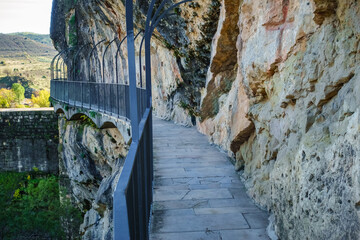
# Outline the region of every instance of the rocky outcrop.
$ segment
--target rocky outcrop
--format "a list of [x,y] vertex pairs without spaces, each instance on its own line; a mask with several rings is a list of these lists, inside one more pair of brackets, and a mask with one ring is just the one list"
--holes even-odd
[[113,233],[112,203],[113,199],[112,196],[120,175],[122,168],[128,149],[129,143],[126,143],[117,128],[97,129],[94,124],[89,124],[90,120],[84,121],[85,117],[81,120],[69,121],[63,118],[59,120],[60,142],[59,149],[60,155],[60,176],[64,179],[68,179],[68,187],[75,202],[84,213],[84,221],[80,227],[80,233],[83,239],[112,239]]
[[[233,36],[237,38],[237,42],[231,44],[237,50],[237,62],[231,62],[236,74],[229,90],[224,92],[224,86],[227,79],[222,77],[217,69],[221,69],[224,65],[214,57],[209,69],[207,89],[204,93],[202,103],[203,118],[199,122],[199,130],[208,135],[212,141],[228,151],[230,155],[236,158],[236,168],[240,170],[248,188],[248,192],[256,201],[270,210],[275,215],[275,230],[281,239],[360,239],[359,180],[359,128],[360,100],[358,95],[360,71],[359,63],[360,37],[360,29],[357,23],[360,18],[360,7],[357,1],[298,1],[286,0],[260,1],[241,1],[238,14],[238,28],[233,26]],[[224,22],[216,34],[215,43],[216,55],[221,54],[221,38],[227,27],[225,10]],[[222,9],[227,9],[227,2],[223,1]],[[227,50],[222,53],[228,55]]]

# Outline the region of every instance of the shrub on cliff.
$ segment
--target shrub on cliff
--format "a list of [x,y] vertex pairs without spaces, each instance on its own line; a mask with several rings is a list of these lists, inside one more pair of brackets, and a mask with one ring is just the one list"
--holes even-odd
[[[73,207],[68,199],[63,195],[64,202],[60,202],[60,193],[58,179],[54,176],[35,171],[30,173],[0,173],[0,207],[2,210],[0,214],[0,239],[66,239],[71,232],[78,231],[81,220],[81,215],[80,211]],[[72,229],[67,228],[70,223]]]

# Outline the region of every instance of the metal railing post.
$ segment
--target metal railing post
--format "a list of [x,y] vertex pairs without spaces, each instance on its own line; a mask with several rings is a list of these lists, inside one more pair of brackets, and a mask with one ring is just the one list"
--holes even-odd
[[[91,60],[92,54],[96,49],[97,51],[97,46],[103,42],[107,40],[105,39],[102,40],[96,44],[95,45],[90,52],[89,56],[88,57],[89,78],[89,82],[90,84],[91,76]],[[97,85],[97,100],[98,112],[100,112],[100,101],[99,86],[101,86],[102,85],[98,83],[96,79],[96,75],[95,74],[95,79],[94,83],[96,87]],[[96,66],[96,58],[95,60],[95,68]],[[91,89],[90,91],[90,96],[91,94]],[[100,72],[101,70],[101,66],[100,67]],[[91,86],[91,84],[88,85]],[[99,64],[101,65],[101,63]],[[91,107],[91,104],[90,105]]]
[[147,107],[150,107],[151,105],[151,96],[152,98],[151,89],[151,53],[150,49],[151,47],[150,43],[151,39],[151,35],[148,33],[146,33],[145,36],[145,61],[146,79],[146,85]]
[[139,142],[139,120],[138,122],[139,117],[137,113],[138,104],[137,99],[136,75],[135,53],[134,40],[133,14],[133,4],[132,0],[126,0],[126,20],[127,36],[128,62],[129,86],[130,100],[129,98],[130,104],[130,115],[132,130],[132,142]]

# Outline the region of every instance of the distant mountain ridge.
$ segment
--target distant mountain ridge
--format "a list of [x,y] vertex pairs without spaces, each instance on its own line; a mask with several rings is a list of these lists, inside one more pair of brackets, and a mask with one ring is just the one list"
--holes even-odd
[[14,33],[11,33],[6,35],[11,35],[18,36],[30,39],[43,44],[53,47],[52,41],[49,34],[40,34],[28,32],[18,32]]
[[0,34],[0,57],[7,58],[18,58],[30,56],[43,57],[48,57],[56,55],[56,51],[52,45],[49,35],[44,35],[29,33]]

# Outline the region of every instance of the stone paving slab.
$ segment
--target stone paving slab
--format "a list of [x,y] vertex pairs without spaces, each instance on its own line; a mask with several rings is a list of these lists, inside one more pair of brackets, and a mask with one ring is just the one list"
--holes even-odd
[[221,233],[222,240],[248,240],[246,239],[255,240],[259,240],[268,239],[268,237],[265,229],[247,229],[245,230],[222,230]]
[[199,162],[209,162],[214,161],[219,162],[217,161],[222,161],[222,158],[214,156],[212,157],[204,158],[201,156],[200,155],[196,156],[192,155],[194,156],[185,157],[181,158],[174,156],[161,157],[160,161],[158,158],[154,158],[154,162],[163,164],[168,163],[172,163],[176,161],[180,161],[184,163],[186,162],[195,163],[195,164]]
[[195,209],[189,208],[185,208],[187,209],[180,208],[182,209],[172,209],[158,210],[154,210],[153,213],[154,215],[171,216],[176,216],[191,215],[195,215],[194,210]]
[[200,189],[196,190],[191,190],[185,195],[183,199],[187,200],[202,199],[215,199],[232,198],[232,196],[228,189]]
[[[187,209],[206,208],[204,207],[208,208],[210,207],[209,202],[209,200],[180,200],[176,201],[154,201],[153,205],[153,209],[156,210],[163,210],[182,209]],[[154,215],[154,218],[157,218],[157,215]]]
[[242,214],[217,214],[216,217],[210,217],[207,215],[157,215],[157,220],[154,220],[152,227],[154,232],[164,233],[175,232],[201,231],[218,230],[249,229],[249,226]]
[[209,201],[209,205],[214,208],[223,207],[256,207],[256,206],[250,199],[246,198],[239,198],[235,199],[210,199]]
[[203,167],[219,167],[219,168],[223,167],[227,167],[229,166],[222,161],[217,161],[201,162],[197,161],[189,162],[184,162],[180,160],[169,163],[161,164],[163,163],[158,163],[154,166],[156,170],[157,169],[176,169],[180,167],[181,168],[191,168],[195,164],[199,167],[205,168]]
[[[204,214],[218,214],[237,213],[243,214],[248,213],[256,213],[255,216],[259,213],[260,214],[263,212],[258,208],[256,206],[250,207],[252,206],[248,207],[229,207],[209,208],[198,208],[194,209],[195,214],[199,215]],[[249,223],[248,215],[245,216]],[[249,215],[249,217],[254,217],[251,215]],[[261,218],[261,222],[263,219],[265,218]],[[253,219],[254,218],[250,219],[253,220]],[[252,226],[252,224],[249,225]]]
[[246,240],[250,239],[251,240],[260,240],[267,239],[267,235],[265,229],[244,229],[240,230],[226,230],[218,231],[196,232],[187,232],[167,233],[153,234],[150,239],[153,240]]
[[151,235],[150,239],[153,240],[206,240],[221,240],[220,232],[216,231],[218,232],[208,231],[210,232],[186,232],[166,233],[158,233]]
[[266,228],[268,224],[267,217],[266,219],[267,215],[266,214],[261,212],[262,213],[244,213],[243,215],[246,219],[251,228],[256,229]]
[[266,229],[268,222],[268,217],[267,213],[259,209],[246,194],[246,190],[226,155],[213,146],[209,144],[206,137],[198,133],[195,128],[187,128],[154,118],[154,198],[150,239],[155,240],[233,240],[239,239],[248,240],[268,240]]

